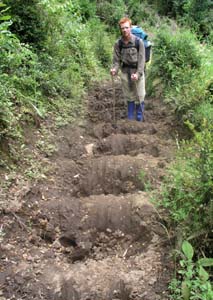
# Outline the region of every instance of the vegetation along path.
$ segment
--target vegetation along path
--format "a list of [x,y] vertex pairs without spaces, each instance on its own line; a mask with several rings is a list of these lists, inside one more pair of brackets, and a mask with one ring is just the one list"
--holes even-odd
[[[146,99],[145,122],[129,121],[125,118],[126,112],[121,93],[119,82],[115,82],[115,91],[109,81],[100,87],[95,85],[88,95],[86,117],[80,124],[67,126],[56,133],[57,151],[48,159],[52,169],[45,180],[20,187],[18,180],[12,183],[7,199],[7,203],[1,212],[1,232],[5,232],[1,242],[1,251],[0,300],[13,299],[83,300],[142,299],[147,300],[168,299],[167,290],[172,271],[172,262],[170,256],[170,242],[161,215],[149,200],[151,191],[159,189],[168,164],[171,161],[175,146],[175,122],[166,107],[157,99]],[[115,112],[113,109],[114,95],[116,99]]]

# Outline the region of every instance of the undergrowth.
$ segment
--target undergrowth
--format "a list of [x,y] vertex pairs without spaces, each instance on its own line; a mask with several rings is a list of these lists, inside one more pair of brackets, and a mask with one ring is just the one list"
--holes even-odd
[[[31,3],[22,1],[12,2],[8,0],[8,7],[0,1],[0,7],[5,8],[0,11],[1,20],[0,27],[0,45],[1,49],[0,60],[0,145],[1,159],[12,154],[12,146],[11,141],[15,139],[20,146],[24,143],[24,127],[33,126],[40,128],[42,122],[49,116],[54,119],[56,126],[61,126],[81,117],[84,110],[84,94],[93,81],[101,80],[107,74],[104,68],[109,67],[111,60],[111,40],[100,20],[94,17],[94,11],[82,6],[80,2],[66,1],[47,0],[39,1],[35,0]],[[91,38],[96,30],[98,34]],[[7,144],[6,150],[1,146]],[[40,39],[36,39],[39,33]],[[87,15],[90,11],[91,16]],[[33,18],[32,13],[36,14]]]
[[[49,133],[42,132],[42,123],[50,118],[55,126],[61,126],[81,117],[84,110],[84,96],[89,86],[95,81],[106,77],[111,63],[112,45],[118,33],[117,25],[120,17],[128,14],[135,24],[142,25],[151,37],[153,44],[153,53],[152,62],[147,69],[146,80],[148,94],[156,95],[171,105],[178,119],[189,127],[193,136],[192,140],[182,142],[175,161],[171,166],[164,186],[162,204],[169,211],[173,228],[177,228],[178,244],[183,245],[180,251],[180,261],[177,278],[171,283],[171,299],[180,300],[210,300],[212,293],[209,281],[211,277],[211,269],[206,270],[203,259],[212,257],[211,240],[212,229],[213,167],[213,139],[212,135],[213,109],[213,83],[212,38],[209,5],[206,1],[136,1],[115,0],[111,1],[50,0],[16,1],[6,0],[0,3],[0,154],[0,167],[10,172],[10,176],[5,177],[4,184],[10,186],[17,178],[16,168],[20,159],[26,169],[25,175],[29,178],[36,179],[45,175],[46,170],[40,164],[40,151],[48,156],[54,151],[54,144],[46,138]],[[26,128],[32,128],[39,132],[41,139],[37,142],[35,153],[30,153],[25,144],[24,136]],[[176,21],[158,16],[158,12],[175,17]],[[146,190],[150,190],[150,185],[147,181]],[[178,22],[186,26],[180,28]],[[190,31],[188,19],[192,26]],[[140,177],[145,177],[141,172]],[[0,229],[0,240],[2,234]]]
[[213,297],[213,292],[209,270],[213,265],[213,258],[202,257],[197,259],[195,257],[194,249],[191,244],[186,240],[182,242],[181,250],[176,252],[176,255],[179,259],[179,268],[177,272],[176,277],[171,282],[169,288],[172,294],[170,297],[171,300],[211,300]]

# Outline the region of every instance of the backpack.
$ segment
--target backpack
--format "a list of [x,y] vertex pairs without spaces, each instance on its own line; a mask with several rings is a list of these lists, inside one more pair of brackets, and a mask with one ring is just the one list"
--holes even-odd
[[[135,45],[134,48],[135,46],[138,52],[139,50],[139,40],[142,39],[144,44],[145,50],[145,61],[146,63],[150,61],[151,57],[151,48],[152,44],[151,43],[148,39],[148,37],[147,33],[143,31],[141,27],[137,26],[133,26],[131,30],[131,33],[137,37],[135,41]],[[124,46],[121,38],[119,41],[119,46],[120,52]]]

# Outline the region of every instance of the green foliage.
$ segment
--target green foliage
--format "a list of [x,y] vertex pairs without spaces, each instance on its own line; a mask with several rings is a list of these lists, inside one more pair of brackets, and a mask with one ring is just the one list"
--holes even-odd
[[73,1],[75,4],[75,2],[78,3],[79,7],[79,11],[82,18],[86,20],[89,20],[91,18],[95,18],[96,14],[96,7],[95,2],[97,1],[91,0],[93,1],[89,0],[82,0],[80,1]]
[[13,33],[17,35],[21,42],[30,44],[40,49],[43,47],[43,44],[46,39],[46,27],[44,26],[43,19],[42,8],[41,10],[40,0],[15,0],[17,1],[9,0],[4,0],[5,4],[9,7],[9,12],[11,15],[13,22],[10,29]]
[[201,1],[199,0],[153,0],[160,14],[172,17],[179,21],[179,24],[183,24],[196,31],[198,35],[201,35],[203,39],[208,39],[208,36],[210,36],[213,28],[213,16],[212,11],[213,7],[212,5],[212,1],[206,0]]
[[194,255],[194,250],[192,246],[189,242],[185,240],[182,245],[182,252],[180,253],[181,257],[179,264],[179,268],[180,268],[178,272],[179,276],[171,282],[170,287],[171,294],[170,299],[177,300],[196,300],[200,299],[205,300],[211,300],[213,296],[213,292],[209,277],[209,274],[206,269],[213,266],[213,258],[200,258],[195,262],[193,261]]
[[191,82],[183,84],[177,88],[177,91],[174,90],[169,92],[167,96],[167,102],[172,103],[174,106],[179,117],[186,120],[187,119],[194,123],[198,129],[202,123],[204,118],[208,120],[209,124],[213,121],[213,115],[211,114],[213,107],[213,95],[211,85],[212,87],[213,65],[213,58],[211,54],[212,50],[212,47],[208,47],[204,45],[201,45],[198,50],[201,60],[201,67],[199,72],[192,75]]
[[97,11],[96,13],[100,20],[106,24],[110,32],[114,32],[119,34],[118,26],[118,22],[122,17],[127,16],[131,19],[134,24],[142,25],[143,29],[147,25],[151,26],[155,26],[157,17],[152,7],[148,1],[138,0],[117,0],[107,1],[96,1]]
[[126,15],[127,9],[127,8],[123,0],[119,0],[105,1],[106,0],[98,2],[97,3],[97,16],[106,24],[111,27],[110,30],[111,31],[116,30],[117,29],[119,20]]
[[[1,142],[11,137],[21,137],[24,125],[40,124],[40,120],[46,116],[46,112],[54,112],[56,123],[61,125],[73,119],[76,115],[80,115],[82,110],[82,99],[85,87],[89,86],[93,80],[100,79],[104,73],[103,66],[108,67],[111,62],[112,48],[112,42],[106,33],[104,25],[95,17],[94,2],[71,0],[52,0],[32,1],[20,0],[15,2],[9,0],[5,1],[10,5],[10,9],[0,3],[1,12],[0,16],[3,21],[0,25],[0,45],[1,49],[0,58],[0,136]],[[9,10],[12,16],[12,22],[7,14]],[[31,44],[33,47],[26,45],[23,41]],[[11,28],[17,34],[11,33]]]
[[[149,71],[148,69],[147,86],[149,91],[154,89],[156,93],[160,91],[161,95],[165,97],[165,101],[171,105],[181,120],[189,119],[192,123],[196,121],[198,128],[202,122],[201,117],[204,110],[204,102],[206,103],[206,107],[211,107],[212,103],[212,83],[211,79],[213,75],[213,70],[212,47],[207,45],[202,45],[190,31],[182,29],[174,32],[165,27],[161,27],[156,37],[153,50],[153,59]],[[208,119],[212,119],[210,112]],[[200,117],[195,117],[197,112]]]
[[204,37],[208,36],[211,32],[213,28],[212,25],[213,18],[212,13],[212,9],[213,7],[211,1],[205,0],[206,1],[194,0],[189,0],[184,2],[182,6],[182,11],[178,12],[178,14],[182,17],[180,21],[184,24],[185,24],[195,29],[198,34],[202,34],[203,38]]
[[198,45],[194,35],[188,31],[182,30],[173,33],[167,28],[161,28],[154,42],[155,47],[154,52],[155,58],[154,63],[153,76],[161,79],[162,83],[167,91],[176,87],[183,84],[190,83],[192,78],[196,72],[200,70],[201,62],[200,56],[198,50]]
[[9,8],[7,7],[6,6],[1,0],[0,3],[0,21],[7,21],[11,19],[11,18],[10,16],[5,14],[5,12],[7,12]]
[[208,124],[212,124],[213,122],[213,103],[206,101],[199,103],[198,105],[195,109],[193,114],[191,115],[191,119],[194,125],[198,128],[200,128],[200,123],[201,125],[204,119]]
[[145,7],[145,3],[142,2],[144,1],[138,0],[131,0],[129,1],[125,1],[125,2],[127,6],[128,16],[132,19],[134,24],[138,24],[139,23],[147,17],[146,10],[144,9]]
[[115,38],[114,36],[110,37],[107,33],[107,29],[106,27],[100,20],[96,19],[92,19],[86,24],[89,28],[89,32],[87,33],[90,35],[94,35],[95,33],[95,39],[92,40],[92,48],[94,52],[95,56],[100,62],[102,66],[109,69],[112,59],[112,46],[114,42]]
[[37,108],[39,111],[40,101],[40,95],[38,89],[37,77],[40,77],[40,72],[37,67],[38,66],[37,55],[33,53],[29,47],[22,45],[15,35],[11,34],[8,29],[9,23],[4,22],[0,26],[0,45],[1,49],[0,60],[0,96],[1,100],[0,105],[0,140],[6,136],[9,137],[20,136],[20,129],[21,121],[25,118],[27,110],[33,111]]
[[149,28],[151,26],[155,26],[156,24],[156,15],[153,9],[150,5],[149,1],[133,0],[128,0],[130,1],[125,1],[126,7],[126,11],[128,15],[132,20],[134,24],[141,24],[143,28],[144,28],[146,24],[149,24]]
[[[55,108],[55,112],[59,111],[58,120],[67,119],[69,112],[72,114],[76,111],[80,112],[80,107],[82,95],[84,88],[90,84],[92,80],[97,79],[97,74],[101,79],[102,70],[101,65],[107,65],[111,59],[111,44],[108,39],[103,26],[97,18],[89,19],[85,24],[85,18],[80,15],[81,8],[78,2],[64,1],[60,4],[54,0],[44,0],[44,8],[48,14],[47,25],[49,29],[46,47],[49,53],[43,53],[41,57],[44,65],[46,75],[41,85],[43,91]],[[54,101],[59,95],[60,101]]]
[[[213,205],[212,201],[213,193],[213,144],[212,125],[205,122],[203,125],[201,132],[197,132],[192,124],[188,124],[194,135],[194,138],[188,142],[184,142],[178,153],[177,159],[170,168],[163,194],[163,199],[162,204],[169,209],[174,224],[178,225],[178,227],[183,236],[191,236],[204,251],[211,251],[211,248],[209,238],[212,228],[212,219]],[[202,246],[200,246],[200,236],[204,237]]]
[[149,192],[153,189],[152,185],[149,179],[148,178],[146,173],[142,170],[141,170],[138,175],[138,179],[142,182],[144,191]]

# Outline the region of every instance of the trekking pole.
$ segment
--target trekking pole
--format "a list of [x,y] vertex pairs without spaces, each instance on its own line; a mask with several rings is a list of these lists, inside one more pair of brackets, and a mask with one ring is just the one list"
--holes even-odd
[[116,97],[115,92],[115,87],[114,76],[111,76],[112,80],[113,95],[113,125],[111,125],[115,128],[117,127],[116,124],[115,108]]
[[[144,99],[141,103],[139,99],[139,105],[141,110],[142,118],[142,120],[145,121],[144,112],[144,104],[145,106]],[[138,86],[136,85],[137,94],[138,98],[139,98]],[[145,86],[145,81],[144,83]],[[145,80],[145,78],[143,79]]]

